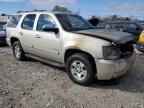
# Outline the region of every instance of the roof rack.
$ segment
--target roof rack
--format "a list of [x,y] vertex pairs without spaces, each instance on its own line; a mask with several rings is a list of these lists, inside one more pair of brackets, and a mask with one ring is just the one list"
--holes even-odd
[[69,12],[64,12],[58,11],[54,11],[42,10],[34,10],[30,11],[19,11],[15,13],[24,13],[37,12],[48,12],[61,13],[67,13],[72,14]]
[[29,11],[19,11],[15,13],[22,13],[35,12],[47,12],[47,10],[33,10]]

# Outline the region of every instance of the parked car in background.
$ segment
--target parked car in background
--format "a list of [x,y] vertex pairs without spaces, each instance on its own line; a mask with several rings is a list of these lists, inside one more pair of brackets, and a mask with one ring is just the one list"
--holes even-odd
[[135,37],[135,42],[137,42],[139,38],[140,34],[143,30],[144,29],[142,25],[131,21],[120,21],[116,22],[102,23],[98,24],[96,28],[99,29],[100,29],[115,30],[129,33],[133,34]]
[[144,27],[144,21],[142,20],[140,21],[136,21]]
[[136,45],[136,47],[139,51],[144,53],[144,31],[143,31],[140,36],[140,38]]
[[6,28],[5,30],[6,23],[0,23],[0,44],[6,44]]
[[132,66],[135,60],[135,55],[133,46],[132,42],[134,37],[129,33],[117,32],[104,31],[100,31],[96,29],[89,23],[80,16],[66,13],[44,12],[27,12],[25,13],[19,13],[12,15],[7,25],[7,42],[10,47],[11,45],[15,58],[18,60],[24,60],[26,55],[27,56],[43,62],[57,66],[61,66],[65,67],[69,76],[71,80],[81,85],[88,85],[92,83],[96,77],[99,80],[110,80],[121,76],[125,74]]
[[97,24],[96,28],[99,29],[106,29],[106,24],[108,23],[102,22],[101,22]]

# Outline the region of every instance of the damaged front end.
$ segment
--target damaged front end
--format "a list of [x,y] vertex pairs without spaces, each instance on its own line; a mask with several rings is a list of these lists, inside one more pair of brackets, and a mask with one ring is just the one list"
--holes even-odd
[[[105,49],[106,47],[103,48],[104,58],[105,59],[102,59],[96,60],[97,70],[97,76],[96,76],[98,80],[108,80],[118,77],[122,76],[129,71],[132,67],[135,61],[136,57],[135,53],[134,52],[133,42],[131,41],[121,44],[118,44],[112,43],[112,46],[107,49]],[[107,50],[107,55],[106,53]]]
[[103,56],[105,60],[115,60],[123,58],[130,56],[134,53],[134,50],[133,41],[129,41],[125,43],[116,43],[112,42],[112,46],[103,46]]
[[133,42],[131,41],[129,42],[128,42],[124,44],[119,44],[118,47],[120,48],[121,54],[121,58],[132,56],[133,52],[134,54],[134,49]]
[[134,42],[130,41],[122,44],[111,44],[114,46],[118,48],[120,53],[120,57],[119,55],[120,58],[119,59],[131,56],[134,52],[134,48],[133,43]]

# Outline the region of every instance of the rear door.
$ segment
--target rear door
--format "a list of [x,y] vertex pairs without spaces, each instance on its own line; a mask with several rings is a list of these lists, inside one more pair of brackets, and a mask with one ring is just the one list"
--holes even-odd
[[33,49],[34,35],[34,29],[33,31],[34,27],[34,23],[36,18],[36,14],[29,14],[25,16],[22,22],[21,26],[19,30],[19,37],[21,41],[21,43],[25,52],[30,53],[34,53]]

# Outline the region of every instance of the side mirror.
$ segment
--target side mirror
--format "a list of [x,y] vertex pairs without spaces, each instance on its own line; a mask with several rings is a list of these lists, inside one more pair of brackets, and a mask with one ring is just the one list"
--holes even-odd
[[47,25],[43,25],[42,30],[48,32],[53,32],[57,34],[59,31],[59,29],[54,27],[56,26],[53,24],[45,24]]

